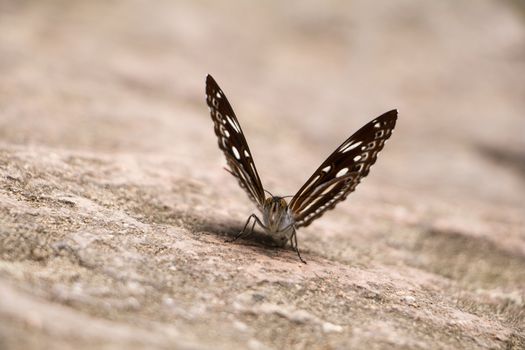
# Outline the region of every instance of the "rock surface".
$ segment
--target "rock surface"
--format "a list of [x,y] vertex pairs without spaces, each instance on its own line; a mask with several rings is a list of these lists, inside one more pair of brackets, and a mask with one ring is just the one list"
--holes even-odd
[[[323,3],[308,1],[223,2],[207,1],[3,1],[0,7],[0,349],[286,349],[290,348],[371,349],[525,349],[525,83],[525,11],[518,2],[466,1],[331,1]],[[249,141],[264,185],[274,193],[293,194],[327,155],[357,128],[380,113],[398,107],[401,115],[395,132],[370,174],[353,195],[298,235],[307,266],[300,263],[292,250],[266,247],[259,235],[232,244],[224,240],[238,232],[254,208],[223,166],[203,97],[205,73],[213,74],[232,102]]]

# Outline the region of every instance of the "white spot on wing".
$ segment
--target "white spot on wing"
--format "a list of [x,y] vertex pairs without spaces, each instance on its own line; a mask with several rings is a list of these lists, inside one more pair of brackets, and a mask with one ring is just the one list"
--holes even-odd
[[234,146],[232,146],[232,151],[234,155],[237,160],[240,160],[240,155],[236,147]]
[[335,183],[331,185],[327,187],[327,188],[322,191],[321,196],[326,194],[332,190],[332,189],[336,187],[334,186],[337,186],[337,183]]
[[319,181],[320,175],[316,175],[309,183],[309,185],[300,193],[302,194],[296,194],[299,195],[299,196],[308,191],[312,188],[313,185],[318,179]]
[[320,170],[326,173],[328,173],[330,171],[331,167],[330,165],[327,166]]
[[353,158],[353,159],[356,163],[358,161],[363,157],[361,155],[358,155]]
[[249,152],[247,150],[243,150],[245,151],[243,152],[246,158],[247,156],[249,159],[250,155]]
[[315,175],[317,176],[311,181],[309,186],[305,189],[305,192],[308,188],[312,187],[312,186],[315,182],[319,180],[320,176],[319,175]]
[[337,174],[336,173],[336,177],[340,177],[343,176],[348,173],[348,168],[344,168],[340,170],[339,170]]
[[356,148],[363,143],[361,142],[363,141],[358,141],[360,142],[353,143],[349,143],[349,144],[344,146],[340,151],[343,153],[345,153],[351,150]]
[[241,131],[239,125],[228,115],[226,115],[226,117],[231,126],[233,127],[236,132],[241,133]]

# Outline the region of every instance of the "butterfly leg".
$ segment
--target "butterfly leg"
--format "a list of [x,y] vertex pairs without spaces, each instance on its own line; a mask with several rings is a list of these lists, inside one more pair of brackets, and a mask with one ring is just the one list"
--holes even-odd
[[294,248],[301,262],[305,263],[306,265],[306,261],[302,259],[298,246],[297,237],[295,228],[294,226],[292,235],[290,239],[292,247],[293,248]]
[[[243,236],[246,237],[252,234],[254,230],[255,224],[258,223],[261,227],[265,227],[259,219],[255,214],[251,214],[248,218],[242,230],[232,239],[231,239],[226,240],[226,242],[230,243],[235,241]],[[247,234],[246,233],[246,229],[248,226],[252,218],[254,219],[251,228]]]

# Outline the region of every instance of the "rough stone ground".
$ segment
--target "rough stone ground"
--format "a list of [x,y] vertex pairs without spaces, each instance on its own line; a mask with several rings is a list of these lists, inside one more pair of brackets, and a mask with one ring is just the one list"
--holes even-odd
[[[0,349],[273,349],[297,348],[356,349],[525,349],[525,116],[525,12],[518,1],[327,1],[218,2],[214,1],[0,1]],[[378,114],[395,107],[400,108],[399,126],[368,177],[348,199],[298,235],[307,265],[302,265],[291,250],[267,248],[258,236],[233,244],[223,242],[240,229],[254,207],[225,170],[203,99],[204,75],[211,72],[231,99],[247,136],[265,186],[274,193],[293,194],[323,159],[353,131]]]

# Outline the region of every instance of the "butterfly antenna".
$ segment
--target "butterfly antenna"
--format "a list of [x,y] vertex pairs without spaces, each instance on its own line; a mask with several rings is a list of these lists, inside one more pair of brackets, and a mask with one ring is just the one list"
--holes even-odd
[[270,195],[272,197],[274,197],[272,193],[269,191],[265,189],[263,190]]

